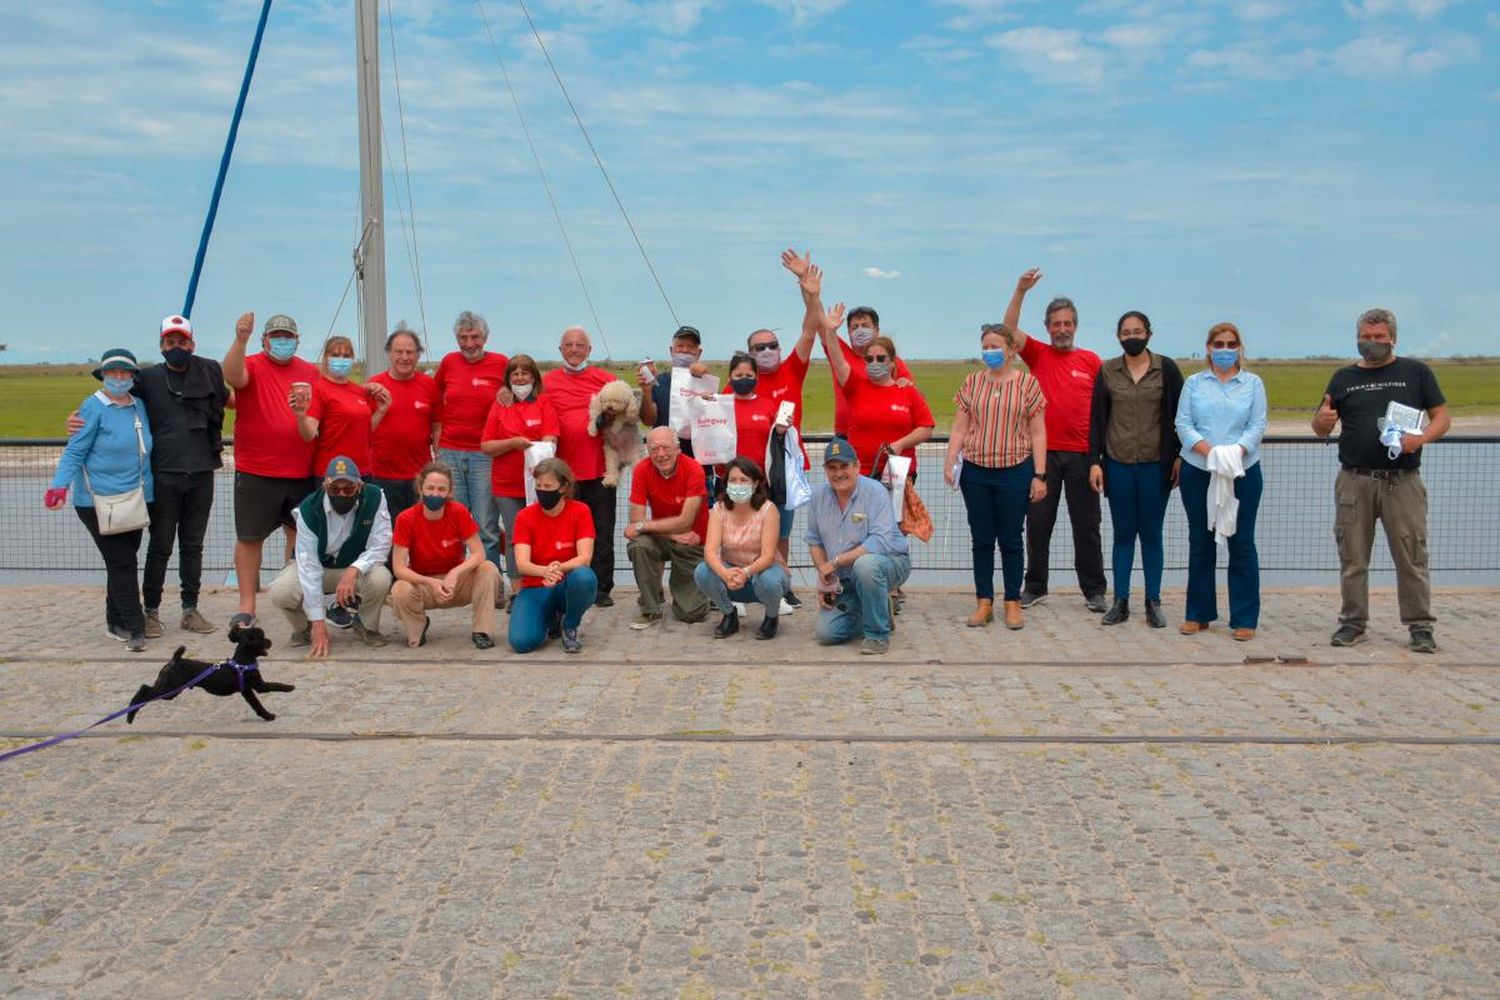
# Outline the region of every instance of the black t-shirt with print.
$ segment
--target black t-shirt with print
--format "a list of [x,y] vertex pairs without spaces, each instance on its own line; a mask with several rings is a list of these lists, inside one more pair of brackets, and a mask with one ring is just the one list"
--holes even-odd
[[1402,455],[1394,460],[1390,458],[1386,446],[1380,443],[1377,420],[1385,415],[1389,403],[1393,401],[1425,411],[1446,403],[1430,366],[1418,360],[1397,357],[1392,363],[1374,368],[1364,368],[1356,364],[1339,369],[1332,377],[1326,391],[1340,417],[1339,458],[1342,465],[1366,469],[1419,468],[1421,451]]

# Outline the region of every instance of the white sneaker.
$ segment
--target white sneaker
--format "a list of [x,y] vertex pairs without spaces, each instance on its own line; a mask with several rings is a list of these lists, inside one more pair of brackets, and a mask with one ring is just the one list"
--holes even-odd
[[732,602],[737,614],[742,617],[746,616],[748,612],[747,605],[742,602]]
[[779,606],[779,615],[790,615],[795,613],[796,607],[787,602],[785,598],[781,598]]

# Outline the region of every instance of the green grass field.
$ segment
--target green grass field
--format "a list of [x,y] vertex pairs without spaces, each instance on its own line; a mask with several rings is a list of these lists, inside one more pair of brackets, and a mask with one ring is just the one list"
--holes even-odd
[[[0,366],[0,438],[45,438],[62,436],[64,417],[98,386],[86,366]],[[1337,363],[1318,361],[1260,361],[1250,367],[1265,380],[1273,420],[1289,420],[1312,414]],[[1432,364],[1455,416],[1500,415],[1500,358],[1474,361],[1439,361]],[[979,366],[975,361],[914,361],[909,363],[933,410],[940,433],[951,426],[954,394],[965,375]],[[809,432],[826,432],[832,428],[831,378],[827,364],[816,356],[806,384],[804,427]],[[628,363],[609,366],[624,378],[634,381],[634,364]],[[1199,369],[1202,362],[1180,362],[1186,374]],[[723,376],[723,363],[713,365]]]

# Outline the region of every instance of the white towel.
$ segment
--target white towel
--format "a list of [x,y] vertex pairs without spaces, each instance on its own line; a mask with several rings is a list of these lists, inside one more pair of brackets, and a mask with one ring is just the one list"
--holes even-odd
[[1207,459],[1207,466],[1211,476],[1208,495],[1208,529],[1213,530],[1216,543],[1223,547],[1236,531],[1239,502],[1234,495],[1233,481],[1245,475],[1242,449],[1237,445],[1211,446]]

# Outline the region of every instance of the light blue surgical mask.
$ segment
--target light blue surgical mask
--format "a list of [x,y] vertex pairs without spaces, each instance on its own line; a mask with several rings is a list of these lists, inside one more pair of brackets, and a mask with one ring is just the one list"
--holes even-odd
[[866,367],[867,374],[871,381],[880,382],[890,377],[891,373],[891,365],[885,362],[869,362]]
[[134,377],[129,375],[123,376],[115,376],[107,375],[102,379],[106,391],[115,396],[123,396],[129,394],[134,384]]
[[298,342],[295,338],[273,337],[268,340],[267,351],[275,361],[288,361],[296,355]]
[[347,376],[351,371],[354,363],[354,359],[349,357],[332,357],[327,359],[327,366],[330,373],[337,376]]
[[1238,363],[1240,355],[1238,349],[1228,348],[1219,348],[1211,351],[1210,356],[1213,367],[1221,371],[1227,371],[1231,369]]
[[996,369],[1001,367],[1005,364],[1006,358],[1006,352],[1000,348],[982,349],[981,356],[984,364],[990,369]]
[[737,504],[747,502],[752,498],[755,488],[753,483],[727,483],[726,488],[726,496]]

